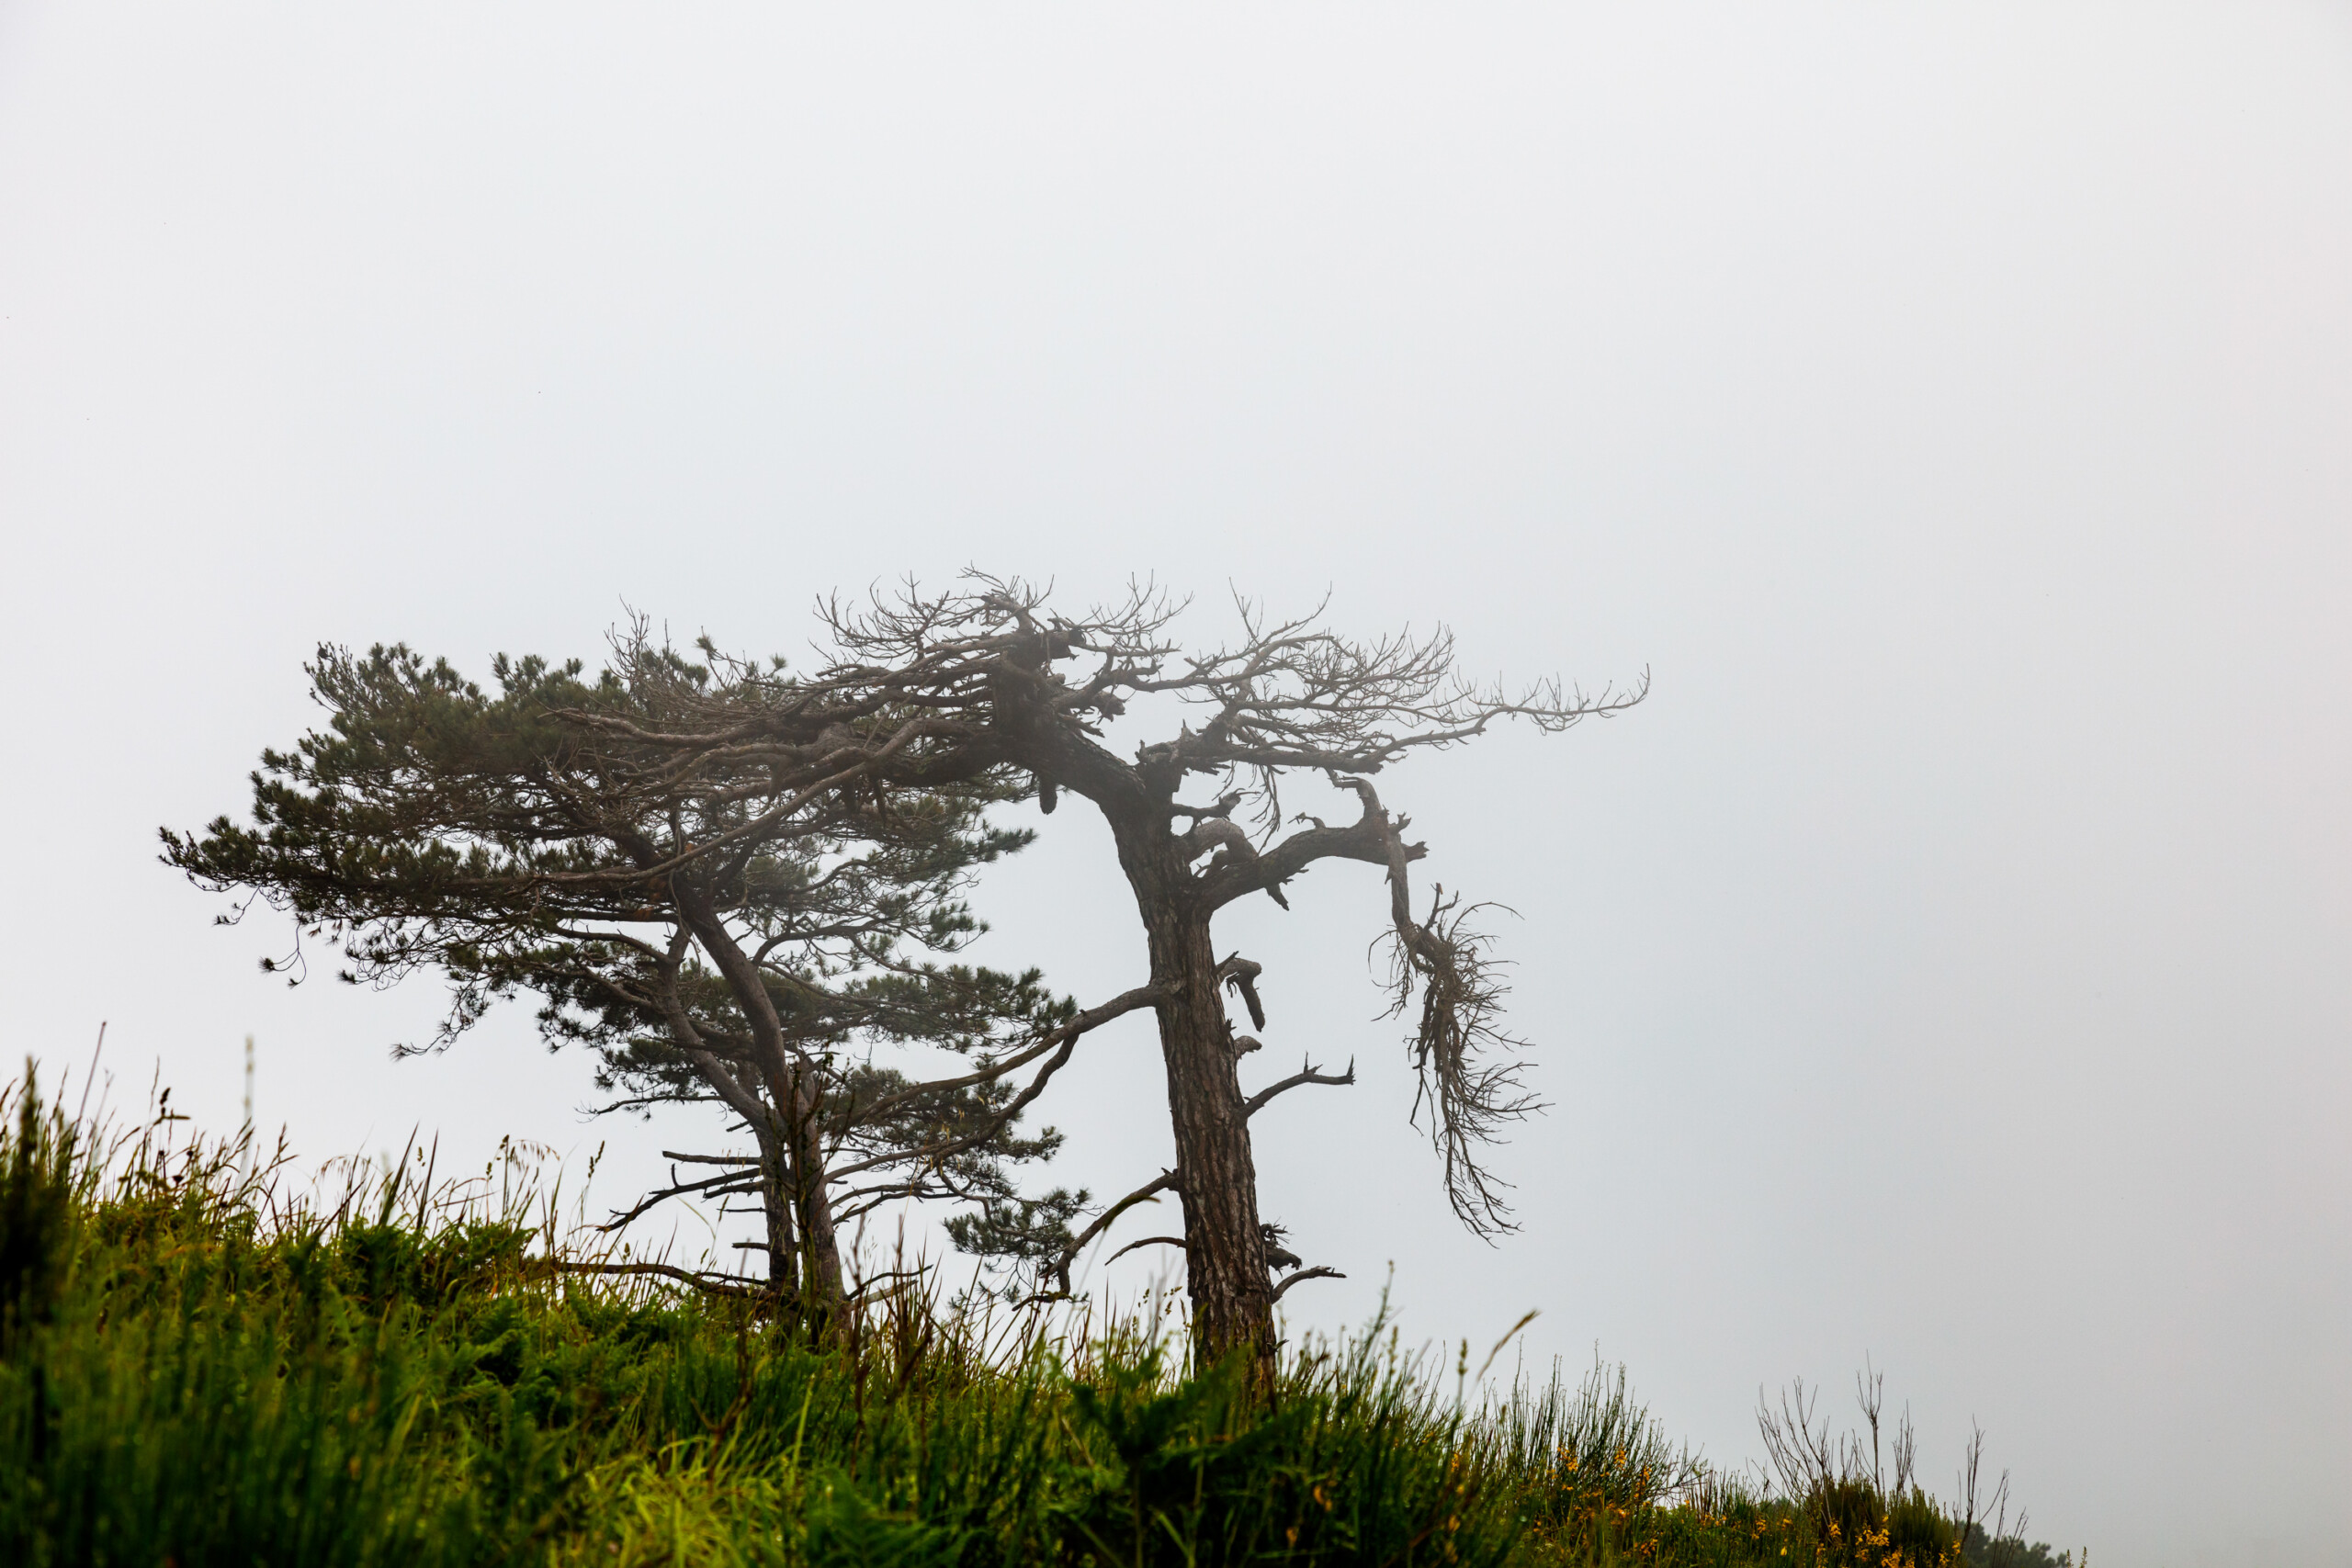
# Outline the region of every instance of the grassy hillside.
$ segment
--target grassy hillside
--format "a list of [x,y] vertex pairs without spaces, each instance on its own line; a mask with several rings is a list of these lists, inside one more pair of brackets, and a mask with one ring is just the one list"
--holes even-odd
[[1924,1497],[1891,1500],[1854,1481],[1796,1500],[1762,1498],[1690,1465],[1612,1377],[1524,1388],[1502,1408],[1462,1408],[1462,1366],[1428,1364],[1382,1333],[1294,1349],[1267,1396],[1237,1367],[1193,1369],[1150,1324],[1077,1325],[952,1314],[903,1288],[820,1342],[751,1300],[707,1297],[655,1277],[572,1273],[555,1225],[513,1199],[388,1174],[324,1209],[293,1201],[269,1168],[250,1172],[233,1147],[168,1143],[153,1125],[104,1147],[20,1089],[0,1110],[0,1561],[74,1564],[841,1563],[1891,1564],[1957,1561],[1952,1525]]

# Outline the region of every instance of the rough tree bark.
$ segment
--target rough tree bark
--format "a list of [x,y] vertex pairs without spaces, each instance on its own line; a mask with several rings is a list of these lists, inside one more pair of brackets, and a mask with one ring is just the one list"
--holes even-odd
[[1198,1333],[1209,1345],[1226,1347],[1263,1338],[1271,1321],[1271,1273],[1258,1206],[1258,1187],[1246,1104],[1238,1081],[1234,1033],[1227,1020],[1207,911],[1199,908],[1192,875],[1170,846],[1176,841],[1165,829],[1138,831],[1118,832],[1122,862],[1134,888],[1147,937],[1152,981],[1163,990],[1156,1010],[1177,1160],[1177,1187],[1184,1213],[1187,1273]]

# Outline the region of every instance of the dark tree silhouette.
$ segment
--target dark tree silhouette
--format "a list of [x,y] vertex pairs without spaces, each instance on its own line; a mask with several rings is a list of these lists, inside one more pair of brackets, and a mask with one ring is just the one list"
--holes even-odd
[[[767,1287],[821,1311],[844,1293],[838,1228],[873,1205],[902,1199],[946,1199],[986,1216],[958,1238],[1005,1258],[1030,1260],[1062,1245],[1084,1194],[1019,1198],[1011,1168],[1051,1154],[1058,1134],[1018,1137],[1013,1127],[1083,1032],[1140,1000],[1082,1013],[1025,975],[941,963],[979,930],[962,897],[972,870],[1028,840],[984,821],[1007,781],[981,767],[936,790],[807,788],[762,762],[637,739],[736,704],[766,705],[778,673],[728,660],[694,661],[653,643],[639,625],[617,641],[621,661],[593,680],[575,663],[499,659],[492,693],[402,648],[322,649],[309,673],[331,723],[288,752],[264,752],[250,827],[220,818],[203,834],[164,833],[164,860],[207,888],[255,894],[341,951],[346,979],[385,985],[424,968],[447,974],[454,1000],[431,1048],[448,1044],[502,995],[537,993],[547,1037],[593,1046],[617,1109],[695,1098],[721,1100],[754,1138],[755,1154],[673,1156],[718,1173],[676,1182],[616,1221],[668,1196],[758,1194],[766,1223]],[[876,1050],[906,1046],[958,1053],[969,1069],[926,1082],[874,1058]]]
[[[735,666],[707,694],[691,693],[663,722],[584,705],[566,716],[614,743],[663,755],[668,774],[744,772],[763,778],[776,809],[831,794],[855,800],[898,788],[937,793],[1024,774],[1047,813],[1067,791],[1091,801],[1106,818],[1144,927],[1149,976],[1119,1002],[1155,1009],[1163,1054],[1177,1165],[1113,1204],[1046,1262],[1046,1275],[1066,1291],[1070,1260],[1118,1214],[1163,1190],[1180,1194],[1195,1333],[1211,1352],[1253,1342],[1270,1355],[1272,1303],[1293,1282],[1333,1270],[1304,1268],[1274,1284],[1280,1233],[1261,1223],[1249,1122],[1270,1100],[1295,1086],[1352,1082],[1310,1066],[1251,1096],[1241,1089],[1236,1064],[1259,1043],[1233,1030],[1221,994],[1230,988],[1263,1028],[1260,964],[1216,951],[1211,923],[1225,905],[1260,892],[1287,907],[1283,887],[1321,860],[1362,861],[1384,873],[1393,1009],[1418,1013],[1410,1047],[1421,1090],[1415,1108],[1441,1156],[1449,1197],[1464,1224],[1487,1235],[1509,1228],[1508,1213],[1478,1151],[1532,1106],[1499,1013],[1503,988],[1471,906],[1440,888],[1417,905],[1408,869],[1425,852],[1376,793],[1372,777],[1409,754],[1463,744],[1509,718],[1551,732],[1638,702],[1646,687],[1590,696],[1550,682],[1515,692],[1475,685],[1457,673],[1449,634],[1351,642],[1309,617],[1275,623],[1244,602],[1242,637],[1232,648],[1187,654],[1170,635],[1176,607],[1147,589],[1070,619],[1049,612],[1043,591],[971,574],[957,588],[824,607],[830,646],[808,675]],[[1190,720],[1124,758],[1105,745],[1102,728],[1139,703],[1189,711]],[[1353,795],[1354,821],[1283,817],[1283,784],[1303,773]],[[1177,798],[1195,774],[1216,781],[1214,799],[1190,804]],[[622,662],[662,657],[642,637]],[[756,833],[766,818],[752,813],[732,832]]]

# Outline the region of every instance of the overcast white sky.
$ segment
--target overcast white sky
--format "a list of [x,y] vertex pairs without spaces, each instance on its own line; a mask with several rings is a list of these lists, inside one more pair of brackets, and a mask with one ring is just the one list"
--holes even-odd
[[[316,1157],[437,1130],[452,1161],[524,1133],[640,1179],[684,1129],[584,1122],[585,1066],[541,1053],[519,1008],[439,1060],[387,1062],[437,1010],[438,991],[285,990],[254,967],[282,931],[210,929],[215,906],[153,863],[153,830],[243,806],[245,770],[311,721],[300,664],[314,642],[404,639],[480,669],[493,650],[594,654],[623,603],[745,649],[797,649],[819,592],[974,563],[1097,594],[1142,571],[1199,596],[1213,637],[1227,583],[1364,632],[1447,621],[1476,670],[1657,681],[1642,710],[1552,740],[1515,735],[1409,768],[1386,788],[1431,840],[1427,875],[1516,907],[1517,1011],[1555,1110],[1500,1155],[1527,1228],[1490,1249],[1453,1227],[1362,957],[1382,908],[1374,873],[1327,868],[1220,931],[1266,962],[1272,1056],[1359,1057],[1361,1088],[1288,1100],[1260,1134],[1265,1209],[1351,1280],[1296,1292],[1299,1323],[1363,1322],[1390,1265],[1408,1337],[1487,1342],[1533,1306],[1532,1355],[1621,1359],[1668,1426],[1731,1463],[1753,1453],[1756,1390],[1799,1373],[1839,1386],[1868,1353],[1919,1422],[1928,1480],[1947,1478],[1973,1414],[2048,1539],[2117,1564],[2352,1563],[2352,9],[2341,4],[1067,6],[85,6],[0,3],[0,521],[6,541],[10,1049],[82,1060],[102,1018],[123,1080],[161,1071],[205,1121],[234,1126],[243,1034],[259,1035],[259,1115]],[[1141,943],[1098,823],[1073,808],[986,893],[1002,945],[1090,998],[1140,978]],[[1166,1134],[1148,1028],[1093,1041],[1051,1110],[1071,1136],[1062,1178],[1119,1191],[1159,1168]]]

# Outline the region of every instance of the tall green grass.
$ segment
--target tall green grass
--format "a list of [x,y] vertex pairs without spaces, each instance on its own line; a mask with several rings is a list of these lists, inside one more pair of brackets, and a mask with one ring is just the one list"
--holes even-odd
[[748,1300],[701,1297],[659,1277],[580,1273],[565,1266],[614,1260],[571,1251],[549,1202],[485,1183],[435,1185],[406,1158],[327,1201],[295,1198],[281,1161],[254,1161],[243,1145],[175,1140],[164,1120],[109,1138],[42,1106],[28,1077],[0,1103],[0,1561],[30,1564],[1413,1564],[1917,1562],[1954,1559],[1949,1521],[1928,1554],[1824,1530],[1819,1510],[1726,1484],[1671,1445],[1614,1373],[1529,1384],[1477,1407],[1385,1327],[1286,1353],[1272,1388],[1258,1387],[1249,1363],[1193,1366],[1160,1318],[1010,1317],[949,1311],[914,1284],[879,1294],[820,1341]]

